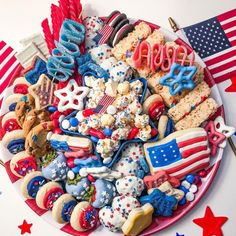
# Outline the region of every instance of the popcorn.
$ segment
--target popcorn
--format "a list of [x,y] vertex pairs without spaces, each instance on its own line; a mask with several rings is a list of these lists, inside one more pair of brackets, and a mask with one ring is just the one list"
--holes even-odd
[[117,63],[113,65],[111,70],[110,71],[110,75],[111,79],[118,82],[122,82],[130,79],[132,75],[132,71],[131,67],[127,65],[124,61],[118,61]]
[[137,94],[141,94],[143,91],[143,83],[139,80],[137,80],[135,81],[130,84],[131,88],[131,90],[135,92]]
[[115,97],[117,95],[117,91],[118,83],[110,79],[109,79],[107,83],[105,84],[106,90],[105,88],[105,93],[110,96]]
[[142,106],[139,102],[138,99],[135,99],[130,105],[129,103],[128,110],[128,111],[132,112],[131,113],[136,115],[141,113],[142,111]]
[[88,87],[92,88],[94,83],[97,78],[96,78],[93,76],[85,76],[84,79],[85,85]]
[[145,114],[141,115],[136,115],[135,118],[135,126],[138,128],[143,128],[148,125],[149,125],[149,116]]
[[105,91],[105,80],[103,78],[99,78],[97,79],[93,82],[93,86],[92,86],[95,91],[99,90],[100,91]]
[[80,124],[79,122],[78,129],[79,133],[81,133],[83,135],[88,135],[88,132],[89,128],[90,128],[86,122],[81,122]]
[[123,140],[127,139],[128,136],[130,131],[130,128],[126,127],[127,128],[119,128],[113,132],[111,138],[115,140]]
[[88,120],[88,123],[89,127],[93,128],[98,129],[101,127],[101,115],[97,114],[93,114],[95,115],[91,115]]
[[118,85],[117,89],[119,94],[123,95],[127,95],[129,93],[130,89],[130,83],[127,81],[124,82],[119,84]]
[[122,110],[124,109],[130,104],[131,100],[129,95],[123,95],[125,96],[118,97],[115,101],[114,103],[118,109]]
[[119,128],[123,128],[127,126],[131,119],[130,113],[127,111],[120,111],[122,112],[118,112],[116,116],[115,125],[115,126]]
[[142,128],[139,132],[137,136],[137,138],[141,139],[142,141],[146,141],[151,138],[151,126],[149,125],[145,126],[147,127]]
[[105,114],[101,116],[101,125],[103,128],[107,127],[111,127],[113,124],[115,120],[113,116],[109,114]]

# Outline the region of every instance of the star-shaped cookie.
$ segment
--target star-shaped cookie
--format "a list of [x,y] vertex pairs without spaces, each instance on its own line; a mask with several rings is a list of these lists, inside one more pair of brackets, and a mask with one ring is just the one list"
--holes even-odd
[[170,72],[166,75],[160,79],[160,85],[167,86],[169,87],[170,94],[173,96],[176,95],[185,89],[191,90],[194,88],[195,84],[192,78],[195,74],[197,70],[196,66],[187,66],[187,67],[179,65],[180,64],[174,63],[171,67]]
[[137,235],[142,231],[148,227],[152,222],[152,215],[154,211],[154,209],[150,203],[148,203],[139,208],[134,208],[130,213],[127,220],[125,222],[122,227],[122,230],[125,235],[133,235],[133,236]]
[[56,90],[57,85],[50,80],[45,74],[42,74],[39,78],[36,84],[33,85],[28,88],[29,93],[34,97],[35,101],[35,106],[37,110],[39,110],[53,104],[55,101],[54,91]]
[[85,87],[79,87],[75,80],[70,80],[66,87],[62,89],[58,90],[54,92],[55,96],[59,99],[58,108],[59,111],[62,112],[68,109],[72,109],[81,110],[84,108],[84,99],[87,95],[89,92],[89,88]]

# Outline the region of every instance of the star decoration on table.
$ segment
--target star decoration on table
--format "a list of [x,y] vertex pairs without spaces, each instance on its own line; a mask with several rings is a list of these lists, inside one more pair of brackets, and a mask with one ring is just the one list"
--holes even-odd
[[52,81],[44,74],[42,74],[36,84],[32,85],[28,88],[29,93],[34,97],[35,101],[35,105],[37,110],[39,110],[47,106],[52,105],[55,101],[56,100],[53,94],[56,89],[57,85]]
[[[215,130],[218,132],[222,134],[227,138],[231,137],[235,132],[235,128],[230,126],[225,125],[225,122],[222,116],[219,116],[214,120]],[[223,142],[218,145],[221,148],[225,148],[226,146],[226,140],[223,141]]]
[[59,99],[58,108],[59,111],[62,112],[68,109],[72,109],[81,110],[84,108],[84,99],[87,95],[88,94],[90,89],[87,87],[79,87],[76,81],[74,80],[70,80],[66,87],[62,89],[58,90],[54,92],[55,96]]
[[217,148],[226,138],[227,137],[223,134],[219,132],[215,129],[215,126],[214,121],[211,120],[204,128],[206,131],[208,136],[208,140],[211,146],[211,155],[214,156],[215,156],[217,152]]
[[32,63],[29,67],[24,70],[25,77],[28,82],[32,84],[36,84],[41,74],[46,74],[47,72],[46,62],[41,59],[40,57],[36,56],[32,62]]
[[225,92],[236,92],[236,76],[231,77],[230,79],[232,83],[230,86],[225,89]]
[[195,84],[192,78],[195,74],[197,70],[196,66],[187,66],[187,67],[179,65],[180,64],[174,63],[173,64],[169,72],[169,73],[160,79],[160,85],[169,87],[170,94],[173,96],[179,93],[183,90],[185,89],[192,90],[195,86]]
[[209,206],[207,206],[204,217],[202,218],[198,218],[193,220],[193,222],[202,228],[203,228],[203,236],[223,236],[223,232],[222,232],[221,228],[223,225],[228,219],[228,218],[223,216],[215,217],[212,211]]
[[22,225],[19,225],[18,227],[21,231],[21,235],[25,234],[26,233],[32,234],[31,233],[31,228],[33,224],[31,223],[32,224],[28,224],[26,220],[24,220]]

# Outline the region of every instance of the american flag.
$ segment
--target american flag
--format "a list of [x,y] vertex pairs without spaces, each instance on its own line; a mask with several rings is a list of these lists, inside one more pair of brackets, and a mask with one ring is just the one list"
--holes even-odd
[[219,83],[226,80],[230,78],[234,75],[236,75],[236,9],[230,11],[217,16],[202,22],[183,28],[183,30],[190,43],[193,48],[199,55],[204,61],[213,77],[216,83]]
[[3,41],[0,41],[0,108],[2,103],[4,92],[4,91],[8,85],[16,69],[19,65],[19,63],[14,55],[15,55],[16,52],[8,45]]
[[114,28],[106,24],[101,30],[99,30],[97,34],[93,40],[99,44],[100,45],[106,43],[107,39],[108,40],[112,33],[114,29]]
[[163,139],[160,144],[156,143],[145,144],[144,146],[146,151],[148,155],[147,156],[149,163],[152,174],[160,170],[164,170],[170,175],[178,178],[182,178],[188,174],[200,169],[206,168],[209,164],[210,158],[210,150],[208,144],[207,134],[205,130],[201,128],[192,129],[192,130],[185,133],[179,132],[178,131],[179,135],[172,139],[168,138],[166,142]]
[[101,114],[105,112],[106,112],[107,109],[109,105],[113,105],[112,104],[115,100],[115,98],[107,95],[104,95],[99,102],[97,106],[94,110],[95,113],[97,113]]

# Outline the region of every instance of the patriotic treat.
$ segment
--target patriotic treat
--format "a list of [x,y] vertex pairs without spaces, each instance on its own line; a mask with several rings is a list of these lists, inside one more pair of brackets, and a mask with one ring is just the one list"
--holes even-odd
[[[59,5],[51,5],[51,21],[44,19],[41,24],[43,35],[39,33],[21,39],[22,49],[10,58],[11,66],[9,70],[2,73],[2,87],[7,87],[7,97],[0,101],[2,107],[0,120],[2,143],[9,155],[3,155],[6,160],[5,166],[12,182],[17,184],[21,181],[21,192],[27,203],[38,214],[48,218],[52,217],[60,229],[72,235],[90,235],[101,231],[108,235],[102,228],[125,235],[151,235],[178,220],[200,200],[213,179],[218,168],[227,139],[235,133],[235,128],[227,126],[224,121],[222,103],[208,69],[188,44],[160,27],[144,21],[132,21],[123,13],[116,10],[106,17],[84,15],[80,0],[59,0]],[[215,42],[214,36],[220,34],[217,29],[207,41],[218,45],[216,49],[219,56],[215,58],[210,47],[200,54],[210,66],[215,78],[220,80],[226,75],[214,67],[221,62],[223,46]],[[186,34],[197,51],[201,49],[198,38],[191,37],[199,30],[188,29]],[[14,51],[1,41],[0,50]],[[214,25],[222,23],[218,18]],[[225,50],[230,48],[227,40]],[[203,24],[203,34],[206,34]]]

